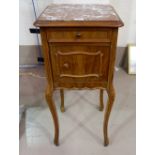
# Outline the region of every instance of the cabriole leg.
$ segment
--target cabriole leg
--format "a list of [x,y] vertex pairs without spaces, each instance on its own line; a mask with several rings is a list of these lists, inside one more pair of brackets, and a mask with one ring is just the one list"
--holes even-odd
[[102,111],[103,111],[104,107],[103,97],[104,93],[104,90],[102,89],[100,89],[100,103],[99,110]]
[[104,146],[107,146],[109,144],[108,131],[108,124],[110,115],[113,105],[115,97],[115,92],[113,86],[111,89],[107,91],[108,95],[108,102],[106,106],[105,114],[104,121],[103,131],[104,135]]
[[54,125],[55,129],[54,142],[55,145],[59,145],[59,127],[58,118],[55,105],[53,101],[52,95],[53,91],[49,86],[48,86],[45,93],[46,100],[48,104],[50,111],[53,117]]
[[61,112],[65,112],[64,101],[64,90],[62,88],[60,91],[61,100],[61,104],[60,108]]

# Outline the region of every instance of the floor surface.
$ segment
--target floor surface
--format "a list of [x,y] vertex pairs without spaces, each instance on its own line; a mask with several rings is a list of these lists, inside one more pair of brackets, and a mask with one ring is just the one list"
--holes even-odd
[[[136,92],[136,80],[135,76],[127,75],[123,70],[119,69],[115,74],[114,83],[116,91],[116,99],[112,111],[109,123],[109,135],[110,143],[108,147],[104,147],[103,142],[103,124],[104,112],[100,112],[98,109],[99,107],[99,90],[65,91],[65,104],[66,112],[61,114],[60,109],[60,96],[59,91],[55,91],[54,96],[54,100],[56,105],[59,118],[60,130],[60,144],[57,148],[53,143],[53,123],[51,115],[44,98],[44,91],[46,83],[45,78],[38,78],[27,76],[20,76],[20,104],[26,105],[26,109],[20,123],[20,155],[89,155],[135,155],[136,153]],[[39,68],[39,69],[30,71],[44,75],[43,70]],[[107,95],[105,92],[104,101],[106,106]]]

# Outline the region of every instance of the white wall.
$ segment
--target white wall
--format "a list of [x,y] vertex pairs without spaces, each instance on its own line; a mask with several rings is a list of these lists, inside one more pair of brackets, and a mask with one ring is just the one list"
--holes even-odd
[[31,45],[36,44],[36,39],[34,35],[29,33],[29,28],[32,27],[33,23],[33,22],[35,19],[33,11],[32,3],[31,0],[19,0],[19,44],[22,45]]
[[119,29],[118,44],[120,46],[126,46],[128,44],[135,44],[136,42],[136,1],[134,0],[110,0],[110,3],[113,5],[117,12],[120,16],[124,23],[125,24],[124,27],[123,27]]
[[[53,2],[56,3],[99,3],[97,4],[103,3],[101,4],[105,3],[106,4],[110,2],[115,8],[122,19],[124,21],[125,25],[120,31],[118,41],[118,46],[125,46],[129,43],[135,43],[135,37],[136,39],[135,30],[136,32],[135,27],[135,0],[58,0],[60,1],[54,0],[34,0],[35,2],[36,7],[37,15],[39,15],[47,5]],[[29,32],[29,28],[32,27],[33,27],[33,23],[35,20],[35,18],[32,5],[32,0],[19,0],[19,24],[20,29],[19,30],[20,37],[19,35],[19,44],[22,45],[33,45],[37,44],[36,37],[34,34],[30,34]]]

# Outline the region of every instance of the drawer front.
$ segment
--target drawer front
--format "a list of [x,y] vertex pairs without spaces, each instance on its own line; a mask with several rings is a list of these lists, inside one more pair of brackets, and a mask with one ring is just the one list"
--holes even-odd
[[47,28],[47,38],[49,42],[110,42],[112,33],[111,29],[102,29],[98,28],[98,29],[91,28],[83,29],[77,28],[79,29],[74,28],[70,29],[68,28],[64,29],[64,28],[57,29],[51,28]]
[[84,84],[90,83],[89,84],[95,83],[93,84],[98,83],[99,86],[104,83],[103,81],[107,82],[108,78],[109,61],[110,53],[110,46],[96,46],[76,45],[50,45],[52,64],[53,74],[55,86],[56,87],[62,86],[67,87],[65,83],[74,83],[74,87],[76,82],[79,88],[80,84]]

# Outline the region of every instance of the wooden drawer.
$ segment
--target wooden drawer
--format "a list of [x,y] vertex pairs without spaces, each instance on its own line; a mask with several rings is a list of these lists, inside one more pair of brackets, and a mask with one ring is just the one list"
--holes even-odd
[[111,29],[99,28],[98,29],[90,28],[85,29],[77,28],[62,28],[58,29],[51,28],[47,28],[47,38],[49,42],[110,42],[112,33]]
[[92,46],[81,45],[77,44],[79,45],[50,45],[51,56],[52,62],[52,66],[54,81],[55,87],[70,87],[65,85],[70,84],[79,85],[76,87],[80,87],[80,84],[85,83],[89,88],[88,84],[93,84],[98,83],[99,86],[102,86],[104,82],[103,81],[107,82],[108,78],[109,61],[110,53],[110,46],[102,46],[104,45]]

